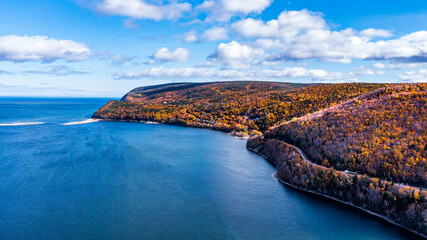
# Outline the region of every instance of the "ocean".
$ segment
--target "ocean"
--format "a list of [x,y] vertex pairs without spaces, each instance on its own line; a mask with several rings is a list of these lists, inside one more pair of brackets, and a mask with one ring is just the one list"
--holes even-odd
[[275,168],[259,156],[245,149],[246,141],[223,133],[207,130],[155,124],[103,121],[94,122],[89,120],[93,112],[106,103],[109,99],[49,98],[0,98],[0,239],[290,239],[294,240],[325,239],[376,239],[415,239],[411,235],[391,225],[366,214],[343,205],[291,189],[279,183],[273,176]]

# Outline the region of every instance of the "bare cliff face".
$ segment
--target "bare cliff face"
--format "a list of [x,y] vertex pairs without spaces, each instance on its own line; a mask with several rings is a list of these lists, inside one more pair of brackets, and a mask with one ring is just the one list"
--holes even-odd
[[323,167],[307,162],[299,153],[299,152],[282,141],[273,139],[265,139],[259,135],[248,140],[247,145],[248,149],[259,154],[276,166],[277,171],[276,176],[278,179],[296,188],[328,197],[347,204],[352,205],[379,216],[389,221],[419,234],[424,237],[427,235],[426,203],[427,191],[395,184],[387,181],[382,181],[377,178],[371,178],[365,175],[351,174],[345,172]]

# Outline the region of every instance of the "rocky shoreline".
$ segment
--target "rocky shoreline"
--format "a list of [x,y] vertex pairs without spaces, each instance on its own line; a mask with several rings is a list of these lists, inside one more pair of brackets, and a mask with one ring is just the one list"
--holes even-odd
[[[348,206],[353,207],[364,212],[380,219],[394,225],[411,233],[423,239],[427,239],[427,235],[424,234],[409,228],[399,223],[398,223],[387,217],[364,208],[328,195],[318,192],[300,187],[289,182],[284,181],[278,177],[276,172],[274,176],[283,184],[294,189],[299,191],[304,192],[325,198],[344,204]],[[247,140],[248,140],[247,149],[259,155],[275,166],[277,169],[277,160],[271,157],[264,154],[259,150],[264,146],[258,145],[255,147],[250,147],[251,143],[254,138],[244,137],[240,137],[233,134],[229,132],[211,128],[205,127],[184,125],[169,123],[163,123],[148,121],[142,121],[119,119],[99,119],[105,121],[111,121],[134,122],[144,123],[163,124],[172,125],[185,127],[200,128],[212,130],[219,131],[227,133],[232,136]],[[256,138],[260,138],[258,135]]]
[[361,206],[358,206],[350,202],[342,200],[338,198],[316,191],[305,188],[289,182],[283,179],[282,173],[279,173],[278,165],[282,160],[277,159],[269,154],[263,152],[264,145],[259,142],[260,137],[255,137],[257,138],[252,138],[248,140],[247,149],[259,155],[275,166],[277,170],[276,174],[273,176],[277,179],[283,184],[296,190],[304,192],[332,200],[346,205],[357,209],[383,220],[411,233],[423,239],[427,239],[427,235],[425,234],[410,228],[400,223],[399,223],[388,217],[372,211]]

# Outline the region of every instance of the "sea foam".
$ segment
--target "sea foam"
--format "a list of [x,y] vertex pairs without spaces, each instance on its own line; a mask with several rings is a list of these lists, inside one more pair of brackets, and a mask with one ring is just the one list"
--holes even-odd
[[86,124],[101,121],[98,119],[85,119],[87,120],[72,122],[60,124],[63,125],[73,125]]
[[0,123],[0,126],[19,126],[34,125],[40,125],[45,123],[43,122],[18,122],[14,123]]

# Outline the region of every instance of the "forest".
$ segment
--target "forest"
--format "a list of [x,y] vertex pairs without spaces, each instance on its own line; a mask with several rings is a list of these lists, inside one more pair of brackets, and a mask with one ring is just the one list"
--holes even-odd
[[277,138],[293,144],[301,148],[316,163],[339,170],[348,170],[390,181],[418,186],[427,187],[427,84],[419,84],[415,85],[403,85],[388,87],[359,98],[333,109],[326,110],[321,116],[310,117],[310,115],[280,126],[266,133],[266,138]]
[[[161,123],[212,129],[227,132],[240,137],[252,136],[247,143],[248,149],[257,152],[276,165],[278,179],[302,189],[307,190],[333,198],[378,214],[396,223],[422,234],[427,235],[427,191],[422,189],[427,187],[427,84],[379,84],[357,83],[329,84],[303,84],[241,81],[237,82],[193,83],[177,83],[137,88],[129,92],[119,101],[110,101],[93,115],[94,118],[130,121],[152,121]],[[313,163],[309,163],[297,152],[284,143],[292,144],[302,149]]]
[[369,84],[363,83],[310,85],[302,84],[266,82],[243,82],[196,83],[186,84],[169,84],[138,88],[133,90],[127,94],[119,101],[111,101],[94,114],[93,118],[140,121],[153,121],[163,123],[213,129],[232,133],[237,136],[245,136],[259,134],[278,124],[337,104],[352,98],[379,88],[386,85],[380,84]]
[[350,174],[330,168],[326,168],[310,164],[302,158],[300,154],[279,140],[256,137],[248,141],[248,148],[260,154],[274,164],[277,169],[276,177],[281,180],[294,186],[300,189],[311,191],[319,194],[324,195],[383,216],[388,219],[409,229],[414,230],[425,235],[427,234],[426,219],[427,191],[421,189],[408,186],[399,185],[392,182],[370,177],[365,174]]

